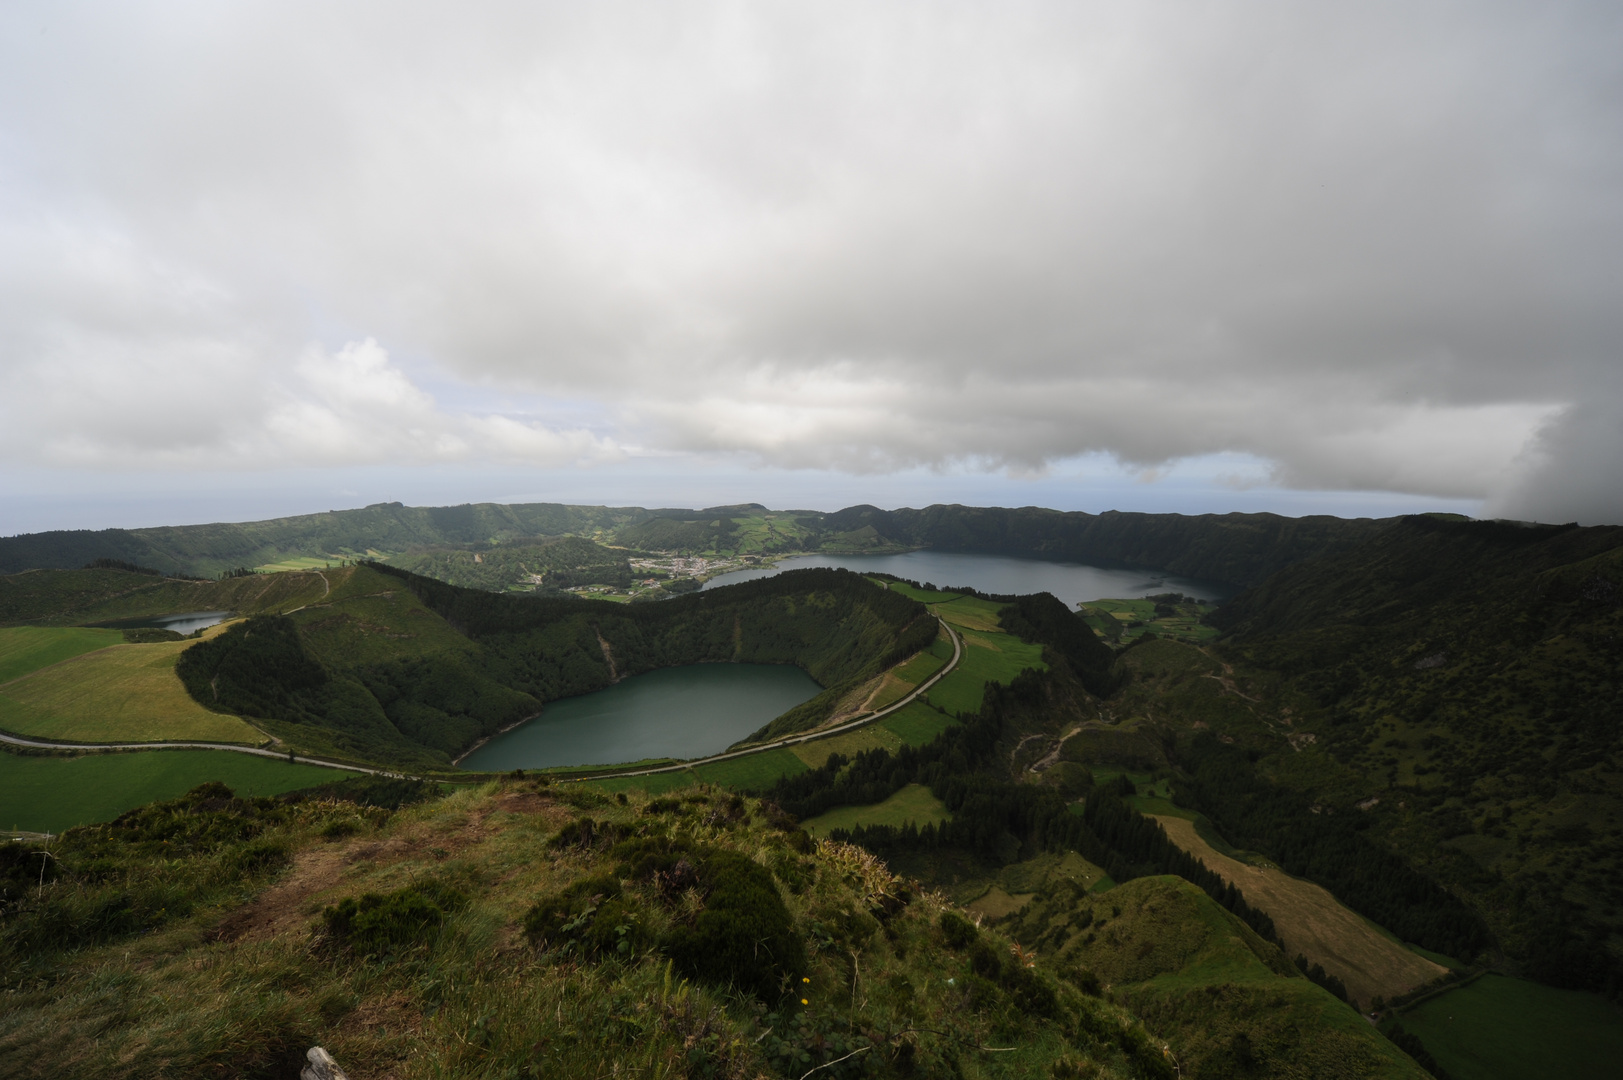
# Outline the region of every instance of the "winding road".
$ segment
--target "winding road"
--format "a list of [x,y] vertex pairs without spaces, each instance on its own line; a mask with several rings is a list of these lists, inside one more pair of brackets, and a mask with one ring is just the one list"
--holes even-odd
[[97,744],[54,742],[28,739],[0,732],[0,742],[25,747],[60,750],[88,750],[95,751],[118,750],[195,749],[225,750],[305,764],[398,778],[406,775],[388,770],[335,762],[318,758],[302,757],[272,750],[226,743],[204,742],[148,742]]

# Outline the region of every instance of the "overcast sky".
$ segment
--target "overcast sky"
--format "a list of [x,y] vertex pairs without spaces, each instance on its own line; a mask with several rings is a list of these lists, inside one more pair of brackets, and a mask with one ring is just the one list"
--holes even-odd
[[497,498],[682,505],[753,500],[780,507],[947,501],[1112,509],[1383,513],[1433,507],[1544,520],[1623,523],[1623,4],[1609,3],[874,3],[67,3],[8,3],[0,37],[0,531],[266,515],[391,499],[422,503]]

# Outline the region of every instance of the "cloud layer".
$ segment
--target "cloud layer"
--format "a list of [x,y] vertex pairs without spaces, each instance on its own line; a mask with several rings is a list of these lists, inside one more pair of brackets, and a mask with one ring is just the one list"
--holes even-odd
[[1483,498],[1500,514],[1623,521],[1610,473],[1623,451],[1623,295],[1623,89],[1613,48],[1623,13],[1609,4],[1138,4],[939,4],[251,5],[23,5],[0,33],[0,355],[10,391],[0,402],[5,460],[79,468],[201,468],[475,460],[556,465],[685,452],[863,473],[948,465],[1025,472],[1101,450],[1138,469],[1225,450],[1265,457],[1284,485]]

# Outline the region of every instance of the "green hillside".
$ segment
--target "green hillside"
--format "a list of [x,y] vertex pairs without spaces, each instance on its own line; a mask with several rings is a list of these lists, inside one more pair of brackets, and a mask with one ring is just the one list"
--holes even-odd
[[[1414,518],[1349,553],[1302,563],[1224,607],[1218,617],[1230,634],[1219,654],[1230,661],[1254,702],[1231,698],[1223,707],[1235,722],[1225,729],[1262,756],[1258,769],[1285,793],[1275,803],[1282,818],[1293,800],[1336,808],[1467,899],[1518,971],[1554,985],[1602,989],[1623,977],[1623,697],[1623,529],[1527,526]],[[1237,810],[1256,787],[1212,748],[1204,752],[1205,808],[1240,843],[1265,850],[1291,844],[1267,815]]]

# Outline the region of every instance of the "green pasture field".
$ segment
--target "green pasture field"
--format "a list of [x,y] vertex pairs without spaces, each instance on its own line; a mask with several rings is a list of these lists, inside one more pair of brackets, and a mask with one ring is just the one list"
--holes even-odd
[[849,758],[866,751],[877,748],[893,751],[900,748],[904,742],[902,737],[878,722],[840,734],[795,745],[788,750],[807,766],[812,768],[821,767],[833,753],[839,753]]
[[931,605],[958,599],[965,595],[960,593],[924,590],[917,588],[903,582],[884,582],[885,586],[910,598]]
[[964,654],[957,667],[929,690],[926,696],[933,706],[955,716],[969,715],[980,709],[984,694],[984,682],[1009,684],[1020,671],[1030,668],[1045,670],[1047,666],[1041,659],[1042,647],[1024,642],[1016,636],[1004,633],[979,633],[962,629]]
[[114,629],[71,627],[52,628],[36,627],[12,627],[0,630],[0,684],[79,655],[122,643],[122,632]]
[[[1156,615],[1154,602],[1147,599],[1106,599],[1087,602],[1079,607],[1079,613],[1085,622],[1102,637],[1113,642],[1129,642],[1150,630],[1160,637],[1169,637],[1187,641],[1202,642],[1215,639],[1221,632],[1199,620],[1201,616],[1214,609],[1216,604],[1176,605],[1180,614],[1162,617]],[[1128,622],[1140,622],[1144,625],[1129,627]]]
[[899,679],[911,685],[917,685],[939,670],[951,655],[951,645],[947,642],[947,653],[945,657],[939,655],[932,649],[921,652],[891,671]]
[[265,740],[262,734],[238,718],[208,711],[189,696],[174,669],[180,653],[194,641],[182,641],[135,645],[118,645],[80,655],[0,686],[0,728],[15,734],[78,742],[126,742],[192,740],[256,744]]
[[697,784],[699,780],[690,769],[635,777],[620,777],[582,782],[611,793],[629,791],[642,791],[651,796],[657,796],[673,790],[683,789]]
[[1623,1059],[1623,1011],[1596,994],[1556,989],[1500,975],[1489,975],[1414,1006],[1398,1018],[1403,1027],[1416,1036],[1455,1080],[1550,1080],[1617,1075]]
[[950,816],[945,805],[923,784],[910,784],[880,803],[867,806],[852,806],[838,807],[803,823],[803,827],[815,837],[825,837],[835,828],[851,829],[859,825],[903,825],[910,821],[919,826],[946,821]]
[[252,568],[261,573],[274,573],[298,570],[316,570],[334,568],[334,564],[342,562],[344,557],[333,557],[329,556],[307,557],[292,557]]
[[880,721],[878,726],[888,729],[908,745],[921,746],[928,744],[944,731],[956,725],[956,720],[920,701],[915,701]]
[[766,790],[783,777],[807,771],[807,765],[785,747],[696,767],[692,771],[700,780],[730,788],[745,790]]
[[1001,625],[998,613],[1004,605],[997,602],[962,595],[950,601],[931,605],[930,610],[956,627],[992,632],[998,631]]
[[0,828],[37,832],[59,832],[74,826],[111,820],[127,810],[155,801],[175,798],[205,782],[218,779],[240,796],[271,796],[356,775],[349,772],[226,751],[196,750],[156,750],[71,756],[26,756],[0,752]]

